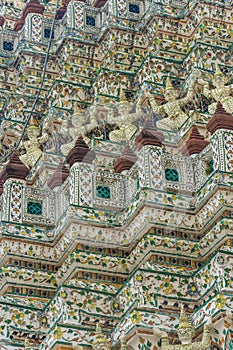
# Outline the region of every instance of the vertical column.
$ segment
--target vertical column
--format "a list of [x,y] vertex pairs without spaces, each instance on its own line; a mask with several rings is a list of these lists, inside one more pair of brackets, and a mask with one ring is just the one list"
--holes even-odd
[[83,206],[92,206],[93,200],[93,171],[94,167],[92,163],[95,158],[95,152],[89,148],[83,139],[84,138],[80,135],[76,142],[74,147],[69,153],[66,158],[67,161],[70,165],[70,204],[74,205]]
[[161,150],[159,147],[146,145],[138,152],[138,158],[139,180],[139,184],[141,188],[144,187],[157,189],[161,189],[162,183],[163,174],[162,173]]
[[213,161],[214,171],[218,170],[228,172],[233,172],[233,144],[232,139],[233,141],[233,131],[222,130],[218,130],[212,135],[211,140],[211,144],[213,152]]
[[116,15],[119,17],[125,17],[123,18],[127,17],[127,9],[128,1],[124,0],[117,0],[116,3],[117,11]]
[[37,14],[31,13],[32,14],[28,14],[25,20],[25,39],[31,41],[38,42],[38,43],[42,41],[42,21],[43,17],[41,14]]
[[219,170],[225,172],[233,172],[233,122],[233,118],[231,114],[227,113],[223,107],[220,102],[218,102],[216,111],[213,117],[207,125],[207,129],[211,134],[211,144],[213,152],[213,161],[214,171]]
[[22,223],[23,211],[23,192],[25,184],[25,181],[23,180],[7,179],[4,184],[3,186],[2,209],[2,220],[5,221],[13,222]]
[[139,151],[138,154],[139,183],[140,187],[144,187],[157,189],[161,189],[163,176],[162,171],[162,163],[161,158],[162,150],[161,152],[162,142],[165,136],[155,128],[150,118],[146,118],[145,123],[143,128],[137,137],[136,136],[135,142]]
[[78,163],[74,163],[70,170],[70,204],[74,205],[92,207],[93,205],[93,166],[92,164]]
[[84,23],[85,19],[84,16],[84,12],[85,2],[81,1],[71,1],[68,6],[67,9],[67,24],[68,28],[83,30],[84,28]]
[[23,215],[23,195],[25,184],[25,179],[29,172],[29,168],[26,167],[20,160],[18,154],[14,151],[11,156],[7,164],[3,170],[0,175],[0,182],[3,186],[2,203],[2,220],[21,223]]

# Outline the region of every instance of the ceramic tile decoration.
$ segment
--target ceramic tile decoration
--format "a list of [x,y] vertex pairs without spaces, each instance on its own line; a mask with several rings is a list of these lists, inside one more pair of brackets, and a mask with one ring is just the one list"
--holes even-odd
[[0,349],[13,350],[89,350],[228,350],[233,349],[233,118],[233,22],[233,0],[215,1],[94,0],[82,1],[73,0],[51,1],[29,0],[25,3],[17,0],[0,4],[0,223]]

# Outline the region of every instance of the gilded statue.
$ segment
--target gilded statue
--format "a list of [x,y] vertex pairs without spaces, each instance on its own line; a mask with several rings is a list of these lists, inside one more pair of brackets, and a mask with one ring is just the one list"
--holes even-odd
[[60,132],[63,136],[67,135],[67,140],[69,141],[61,145],[61,152],[65,155],[67,155],[74,146],[77,139],[80,134],[84,135],[85,131],[85,127],[82,125],[84,125],[86,120],[86,116],[82,113],[81,113],[80,109],[76,108],[72,117],[72,125],[70,128],[63,120],[62,126],[60,130]]
[[213,84],[216,87],[212,89],[209,89],[209,83],[201,79],[198,80],[199,83],[203,85],[203,95],[209,99],[214,99],[216,102],[212,103],[208,108],[208,110],[210,114],[214,114],[217,106],[217,102],[220,102],[223,106],[226,111],[231,114],[233,113],[233,96],[231,96],[231,93],[233,93],[233,84],[229,85],[224,85],[227,83],[228,79],[222,72],[217,64],[216,63],[216,68],[214,76],[212,80]]
[[211,327],[211,319],[208,320],[207,324],[205,324],[202,339],[201,341],[193,342],[192,339],[194,335],[195,331],[195,329],[190,322],[187,315],[184,314],[183,307],[181,309],[180,322],[177,331],[178,337],[181,343],[182,344],[176,345],[171,345],[167,333],[163,332],[161,339],[161,349],[164,350],[209,350],[211,346],[211,337],[210,333]]
[[177,90],[173,86],[169,77],[167,77],[165,91],[164,95],[166,102],[165,104],[159,106],[151,95],[147,96],[149,97],[150,104],[154,112],[158,114],[162,114],[166,113],[167,117],[161,120],[157,121],[157,127],[161,129],[172,130],[180,128],[188,118],[188,114],[187,116],[181,108],[192,100],[194,89],[192,85],[188,90],[187,95],[183,98],[178,98],[179,95]]
[[88,133],[92,131],[93,129],[98,128],[99,125],[98,120],[98,116],[97,118],[98,112],[98,104],[96,99],[93,104],[89,107],[89,122],[86,126],[86,133]]
[[48,140],[48,135],[45,131],[41,137],[40,134],[40,129],[32,120],[27,128],[27,132],[28,140],[24,141],[21,142],[20,147],[26,150],[26,153],[22,155],[19,157],[22,162],[29,168],[32,168],[40,157],[42,153],[41,146],[44,143]]
[[96,328],[96,333],[95,340],[93,342],[93,350],[110,350],[111,348],[111,341],[106,338],[102,331],[99,323],[97,323]]
[[120,100],[118,104],[118,115],[114,120],[109,122],[116,123],[119,128],[119,130],[115,130],[111,131],[109,137],[111,141],[115,141],[118,142],[128,140],[132,137],[137,130],[137,127],[133,124],[132,124],[137,118],[138,120],[138,114],[134,113],[131,113],[133,106],[133,105],[129,103],[125,95],[124,89],[120,89]]

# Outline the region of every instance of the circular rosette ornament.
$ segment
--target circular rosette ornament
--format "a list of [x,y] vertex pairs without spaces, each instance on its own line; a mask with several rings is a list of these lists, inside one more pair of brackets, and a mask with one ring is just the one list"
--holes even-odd
[[144,282],[143,281],[143,275],[141,274],[137,274],[135,277],[136,281],[140,283]]
[[222,294],[218,294],[215,298],[215,305],[217,309],[220,309],[224,308],[227,301],[225,297]]
[[114,313],[116,313],[120,311],[121,310],[119,300],[117,299],[113,299],[111,304],[111,308]]
[[131,322],[133,323],[137,323],[137,324],[141,322],[142,318],[142,316],[138,310],[134,310],[131,316]]
[[226,263],[225,256],[221,254],[217,254],[215,260],[216,266],[220,268],[224,268],[226,265]]
[[188,294],[192,296],[196,295],[197,293],[198,295],[198,288],[196,283],[194,282],[190,282],[187,287]]
[[41,314],[39,317],[39,321],[42,327],[46,327],[48,324],[48,319],[46,315],[45,314]]
[[66,299],[68,295],[67,292],[68,291],[62,290],[60,292],[60,296],[64,299]]
[[217,171],[214,176],[213,178],[213,182],[215,183],[219,183],[223,182],[224,178],[224,175],[219,171]]

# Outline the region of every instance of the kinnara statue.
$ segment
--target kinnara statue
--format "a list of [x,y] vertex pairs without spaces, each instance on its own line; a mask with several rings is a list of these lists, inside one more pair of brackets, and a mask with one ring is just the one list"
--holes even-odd
[[85,133],[85,129],[84,125],[86,121],[86,116],[82,113],[81,112],[79,108],[77,107],[72,117],[72,125],[70,128],[63,120],[62,126],[60,130],[60,133],[68,136],[68,142],[65,143],[61,145],[61,152],[65,155],[67,155],[74,146],[77,139],[80,134],[84,134]]
[[195,332],[195,329],[189,321],[188,316],[184,314],[183,306],[181,309],[180,322],[177,331],[178,336],[181,343],[182,344],[176,345],[174,345],[170,344],[170,341],[168,336],[166,332],[162,332],[161,336],[161,349],[164,350],[209,350],[211,346],[211,337],[210,333],[211,327],[211,319],[209,319],[207,323],[206,325],[205,323],[203,336],[201,341],[194,342],[192,339]]
[[228,78],[224,76],[224,75],[217,64],[216,65],[216,70],[213,78],[212,81],[215,88],[214,88],[210,90],[209,87],[209,83],[201,79],[198,80],[199,83],[203,85],[203,94],[209,99],[214,99],[216,102],[212,103],[208,108],[210,114],[214,114],[217,106],[217,102],[220,102],[223,106],[226,111],[231,114],[233,113],[233,96],[229,95],[233,92],[233,84],[229,85],[224,85],[228,82]]
[[110,133],[110,140],[118,142],[128,140],[132,137],[137,130],[137,126],[136,126],[132,123],[138,119],[138,114],[136,113],[132,113],[131,111],[133,107],[134,106],[130,103],[129,103],[125,95],[125,92],[122,88],[120,91],[120,100],[118,104],[118,115],[112,122],[112,120],[109,122],[116,123],[119,128],[119,130],[115,130]]
[[27,132],[28,140],[24,141],[21,142],[20,147],[25,149],[26,151],[27,152],[19,157],[22,162],[29,168],[32,168],[35,164],[41,155],[42,154],[41,145],[47,141],[48,139],[48,135],[45,131],[41,137],[40,134],[40,128],[36,125],[35,125],[34,121],[30,121],[30,125],[26,128]]
[[155,113],[162,114],[166,113],[167,117],[161,120],[157,121],[157,127],[163,129],[170,130],[179,129],[188,118],[188,114],[187,116],[182,109],[182,107],[192,100],[194,90],[192,85],[188,90],[186,97],[178,99],[178,92],[173,86],[169,77],[167,77],[165,91],[164,95],[166,102],[165,104],[159,106],[151,95],[148,96],[152,108]]

